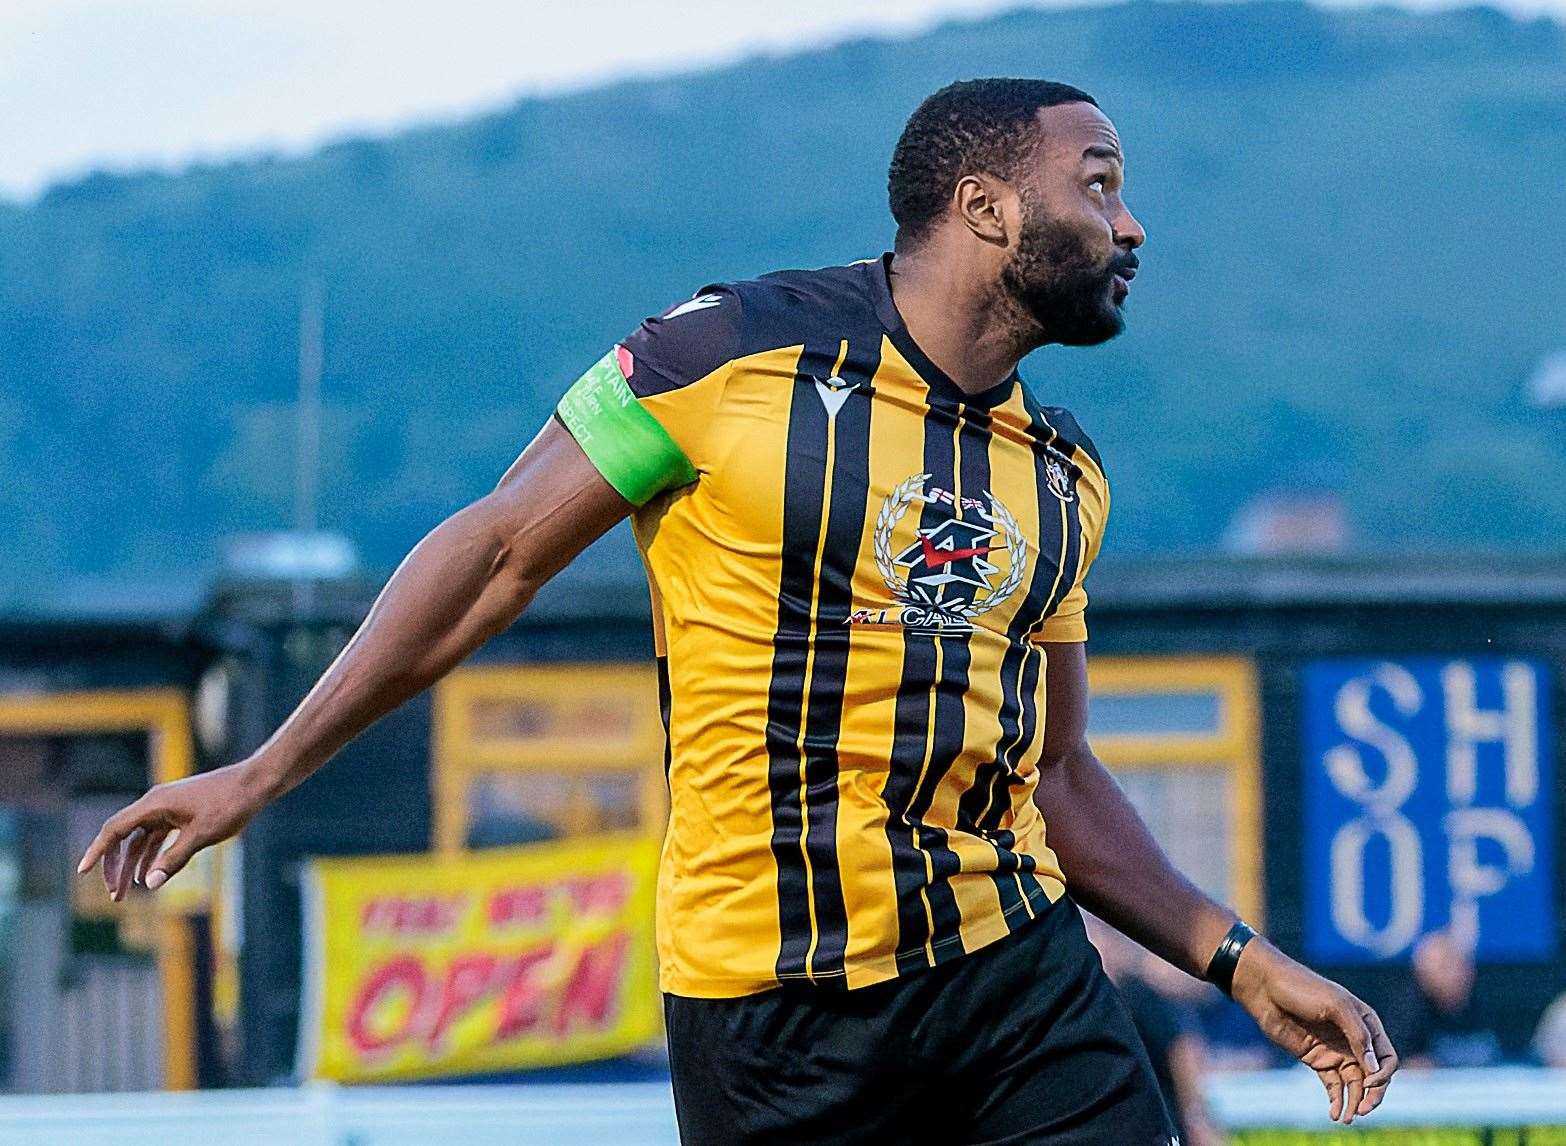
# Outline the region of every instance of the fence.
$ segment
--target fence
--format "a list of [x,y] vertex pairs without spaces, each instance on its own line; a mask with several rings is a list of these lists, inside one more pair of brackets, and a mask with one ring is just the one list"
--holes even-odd
[[[347,1088],[325,1085],[265,1090],[12,1097],[0,1100],[0,1143],[82,1144],[112,1142],[119,1146],[165,1146],[170,1141],[213,1140],[228,1146],[427,1146],[449,1142],[469,1146],[524,1142],[539,1146],[613,1143],[617,1146],[673,1146],[677,1140],[669,1089],[664,1083],[635,1084],[375,1087]],[[1510,1068],[1404,1074],[1394,1085],[1385,1108],[1350,1131],[1335,1130],[1326,1119],[1324,1093],[1304,1069],[1216,1077],[1210,1089],[1214,1111],[1241,1146],[1347,1142],[1433,1146],[1536,1146],[1566,1142],[1566,1072]]]

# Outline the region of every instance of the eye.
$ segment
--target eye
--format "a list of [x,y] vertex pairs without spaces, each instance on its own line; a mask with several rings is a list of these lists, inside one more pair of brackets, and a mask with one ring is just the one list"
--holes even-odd
[[1089,182],[1088,187],[1096,194],[1102,195],[1105,191],[1107,180],[1103,177],[1095,177]]

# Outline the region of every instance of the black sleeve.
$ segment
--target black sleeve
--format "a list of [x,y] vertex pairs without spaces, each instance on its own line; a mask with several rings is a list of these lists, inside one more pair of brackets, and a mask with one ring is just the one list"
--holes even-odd
[[740,340],[741,307],[738,294],[729,286],[717,284],[704,287],[695,296],[644,322],[618,345],[619,365],[634,394],[643,398],[691,386],[737,357]]

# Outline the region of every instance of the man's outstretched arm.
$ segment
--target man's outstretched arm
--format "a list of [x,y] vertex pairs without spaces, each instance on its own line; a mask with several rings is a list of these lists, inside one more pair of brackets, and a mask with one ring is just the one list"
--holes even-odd
[[[1061,642],[1046,644],[1046,733],[1036,798],[1048,826],[1048,841],[1062,863],[1073,898],[1097,916],[1174,965],[1200,979],[1237,916],[1204,894],[1174,868],[1117,784],[1088,746],[1086,734],[1088,696],[1085,645]],[[1329,1095],[1332,1117],[1347,1123],[1377,1107],[1399,1062],[1375,1012],[1355,996],[1283,954],[1259,936],[1242,950],[1232,983],[1233,994],[1269,1038],[1317,1072]]]
[[561,424],[552,418],[490,493],[444,521],[415,547],[386,584],[360,628],[286,722],[254,754],[239,763],[154,788],[108,820],[82,856],[80,873],[100,862],[112,897],[121,899],[134,878],[154,890],[181,869],[197,851],[238,833],[265,805],[302,782],[358,733],[442,677],[491,637],[509,627],[545,582],[629,512],[632,506],[609,484]]

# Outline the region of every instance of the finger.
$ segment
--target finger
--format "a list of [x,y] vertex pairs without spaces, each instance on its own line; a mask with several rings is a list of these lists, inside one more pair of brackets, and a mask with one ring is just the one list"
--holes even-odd
[[1369,1010],[1355,1000],[1341,1004],[1333,1010],[1332,1017],[1335,1024],[1343,1034],[1353,1054],[1358,1069],[1357,1073],[1363,1077],[1378,1073],[1379,1065],[1373,1046],[1372,1032],[1366,1022],[1363,1012]]
[[144,846],[147,838],[147,831],[138,825],[127,837],[122,847],[118,849],[112,898],[116,901],[123,900],[131,884],[133,875],[141,857],[141,850]]
[[87,848],[78,864],[77,873],[83,874],[90,870],[112,850],[129,832],[135,825],[135,816],[131,813],[135,805],[130,805],[107,819]]
[[1364,1084],[1362,1071],[1347,1065],[1341,1072],[1346,1081],[1346,1090],[1343,1108],[1343,1122],[1346,1126],[1352,1123],[1364,1098]]
[[1377,1108],[1381,1103],[1391,1080],[1391,1075],[1398,1069],[1399,1059],[1383,1032],[1377,1040],[1380,1044],[1378,1057],[1381,1066],[1380,1077],[1367,1078],[1364,1098],[1361,1103],[1360,1114],[1367,1114]]
[[1383,1082],[1379,1084],[1366,1084],[1365,1095],[1361,1101],[1358,1113],[1362,1116],[1367,1115],[1379,1107],[1385,1095],[1387,1083]]
[[147,874],[173,829],[155,829],[149,833],[145,847],[142,849],[141,858],[133,877],[135,883],[145,885]]
[[160,887],[181,870],[204,844],[193,831],[186,829],[177,831],[174,841],[157,857],[147,875],[146,886],[154,890]]
[[1384,1089],[1399,1066],[1399,1059],[1379,1017],[1373,1009],[1366,1008],[1364,1019],[1371,1033],[1373,1050],[1376,1057],[1377,1067],[1366,1076],[1367,1087],[1379,1087]]
[[129,832],[135,832],[135,828],[131,827],[123,838],[110,847],[103,858],[102,875],[106,890],[111,900],[117,901],[120,896],[119,886],[121,873],[124,868],[126,844],[130,837]]
[[106,891],[112,900],[117,880],[117,869],[120,857],[121,847],[121,841],[116,839],[103,854],[101,873]]
[[1379,1107],[1384,1099],[1388,1085],[1385,1081],[1378,1084],[1366,1084],[1364,1094],[1359,1104],[1358,1115],[1363,1116],[1368,1115]]
[[121,830],[117,831],[103,852],[101,873],[107,893],[112,900],[118,878],[118,871],[122,856],[122,846],[124,838],[135,825],[128,824]]
[[1332,1121],[1338,1121],[1342,1109],[1343,1089],[1343,1082],[1335,1069],[1327,1068],[1318,1072],[1318,1076],[1325,1087],[1329,1097],[1329,1115]]

